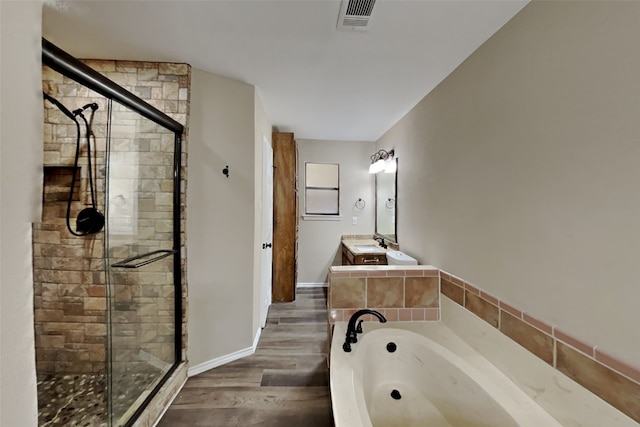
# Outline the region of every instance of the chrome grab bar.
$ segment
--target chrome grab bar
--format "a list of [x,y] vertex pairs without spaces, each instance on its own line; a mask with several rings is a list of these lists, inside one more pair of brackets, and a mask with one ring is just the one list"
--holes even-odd
[[[111,267],[122,268],[138,268],[174,254],[178,251],[176,250],[157,250],[132,257],[126,259],[110,265]],[[153,258],[142,261],[134,264],[129,264],[133,261],[139,260],[156,254],[160,254]]]

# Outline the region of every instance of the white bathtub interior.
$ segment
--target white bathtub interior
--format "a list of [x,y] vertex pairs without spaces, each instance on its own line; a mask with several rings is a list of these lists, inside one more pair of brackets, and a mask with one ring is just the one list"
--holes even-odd
[[[483,426],[501,427],[522,426],[561,426],[494,367],[465,344],[440,322],[390,322],[385,325],[365,323],[365,333],[353,347],[353,353],[331,354],[331,385],[336,427],[372,426],[376,427],[417,426],[455,427],[460,426],[478,427]],[[334,342],[344,340],[345,324],[337,324],[334,334]],[[387,342],[394,342],[398,349],[390,354],[386,349]],[[400,392],[402,398],[396,401],[390,394],[394,389]],[[342,351],[340,346],[332,345],[332,351]],[[409,330],[394,327],[400,326]]]
[[[485,376],[465,363],[462,359],[443,347],[414,332],[398,329],[379,329],[369,333],[355,349],[354,356],[363,362],[357,365],[362,382],[367,411],[374,426],[422,426],[427,425],[436,427],[473,426],[518,427],[518,423],[496,399],[509,398],[512,402],[512,411],[517,411],[528,402],[518,402],[510,396],[500,396],[504,391],[499,389]],[[389,342],[396,346],[395,351],[390,352],[385,348]],[[396,390],[395,398],[390,395]]]

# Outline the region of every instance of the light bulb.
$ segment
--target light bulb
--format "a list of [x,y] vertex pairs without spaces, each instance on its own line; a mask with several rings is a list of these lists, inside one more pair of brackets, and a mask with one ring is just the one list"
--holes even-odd
[[385,161],[384,173],[395,173],[397,170],[397,164],[394,158],[390,158]]

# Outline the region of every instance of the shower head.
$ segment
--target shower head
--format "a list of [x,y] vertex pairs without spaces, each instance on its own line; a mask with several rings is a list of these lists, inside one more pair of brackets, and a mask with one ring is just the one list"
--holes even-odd
[[77,109],[73,111],[73,115],[81,115],[83,111],[89,108],[91,108],[92,112],[94,112],[99,108],[97,104],[98,103],[90,103],[85,105],[81,108]]

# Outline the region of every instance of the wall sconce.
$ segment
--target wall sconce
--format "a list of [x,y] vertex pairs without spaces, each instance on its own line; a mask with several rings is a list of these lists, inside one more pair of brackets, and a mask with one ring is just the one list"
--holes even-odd
[[371,157],[371,163],[369,169],[369,173],[376,173],[384,171],[386,173],[394,173],[397,167],[394,156],[394,150],[386,151],[382,149],[375,153]]

